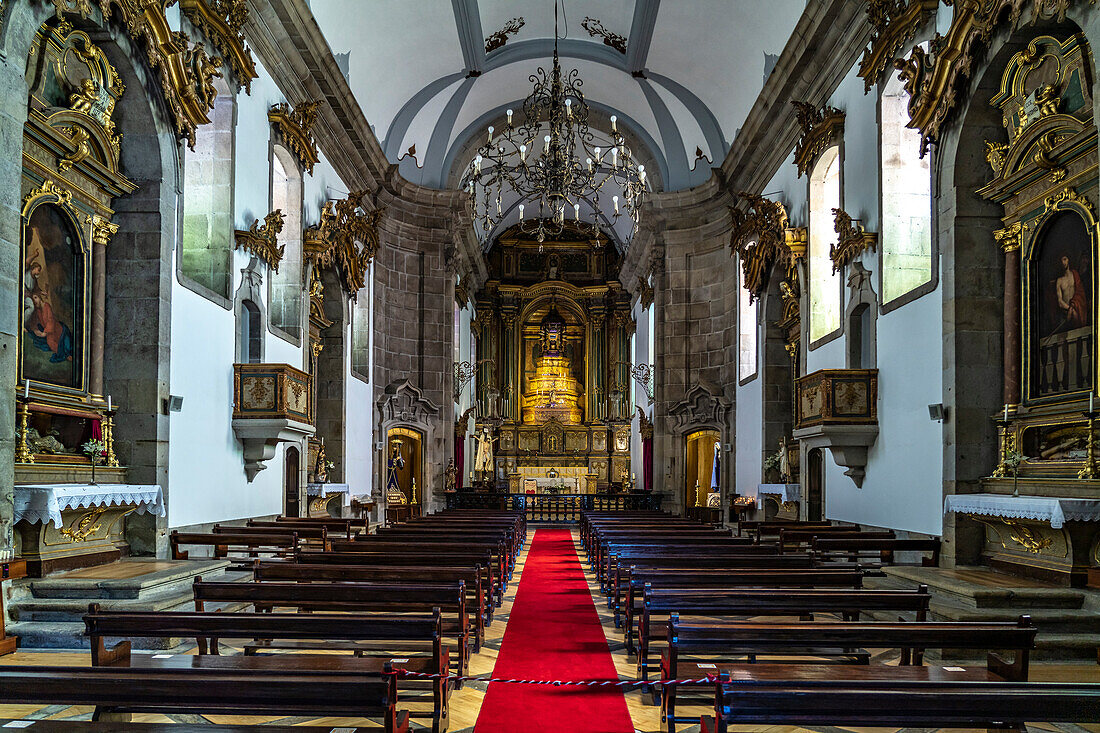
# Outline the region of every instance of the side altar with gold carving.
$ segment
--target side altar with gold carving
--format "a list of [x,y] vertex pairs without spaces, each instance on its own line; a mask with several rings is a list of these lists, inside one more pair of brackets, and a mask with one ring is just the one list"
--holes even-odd
[[594,493],[622,483],[630,473],[631,421],[635,410],[630,358],[634,325],[630,309],[630,297],[617,279],[621,257],[604,234],[592,236],[565,222],[559,232],[539,241],[517,225],[500,234],[487,254],[490,278],[476,297],[476,316],[473,326],[479,357],[475,376],[477,422],[495,430],[494,469],[497,486],[522,494],[524,479],[535,479],[537,490],[560,490],[563,486],[571,493]]
[[998,437],[997,458],[978,495],[946,497],[945,511],[980,526],[985,538],[978,553],[993,568],[1069,585],[1100,584],[1100,475],[1096,447],[1096,355],[1098,223],[1097,144],[1090,79],[1092,63],[1084,36],[1074,33],[1063,39],[1039,34],[1009,60],[998,91],[988,103],[1002,115],[1003,129],[986,142],[990,179],[977,193],[1004,208],[1003,227],[992,238],[1004,257],[1004,407],[991,416]]

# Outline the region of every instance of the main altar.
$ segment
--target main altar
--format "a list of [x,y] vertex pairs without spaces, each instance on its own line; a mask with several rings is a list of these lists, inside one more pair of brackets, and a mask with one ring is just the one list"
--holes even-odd
[[494,462],[496,485],[513,493],[595,493],[630,482],[630,425],[635,409],[631,373],[631,341],[634,325],[630,310],[630,297],[617,279],[620,263],[618,253],[605,235],[589,236],[565,223],[561,233],[539,242],[514,226],[498,237],[487,256],[491,276],[477,296],[474,329],[477,344],[476,405],[478,427],[491,427],[495,433]]

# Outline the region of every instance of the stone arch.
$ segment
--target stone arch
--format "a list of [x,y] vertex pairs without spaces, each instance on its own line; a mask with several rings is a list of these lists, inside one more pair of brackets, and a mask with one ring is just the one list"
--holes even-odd
[[[1080,29],[1070,22],[1059,24],[1042,22],[1012,30],[1004,23],[991,40],[985,60],[975,68],[967,94],[937,146],[933,148],[934,237],[941,255],[941,283],[943,291],[943,403],[952,418],[943,422],[943,494],[977,492],[981,480],[997,463],[998,435],[991,417],[1005,405],[1007,394],[1019,392],[1019,374],[1010,372],[1007,386],[1003,355],[1007,339],[1019,339],[1018,333],[1005,334],[1004,290],[1006,259],[992,234],[1002,226],[1003,208],[976,193],[992,176],[986,157],[986,142],[1007,142],[1000,111],[989,103],[1000,88],[1002,75],[1011,57],[1037,35],[1050,34],[1063,37]],[[948,566],[975,562],[982,546],[982,527],[949,514],[943,518],[944,560]]]

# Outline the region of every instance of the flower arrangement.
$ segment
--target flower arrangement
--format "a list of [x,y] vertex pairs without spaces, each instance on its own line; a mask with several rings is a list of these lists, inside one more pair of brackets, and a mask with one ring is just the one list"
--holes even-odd
[[1019,496],[1018,485],[1018,472],[1021,465],[1028,461],[1028,457],[1015,450],[1006,453],[1003,462],[1005,469],[1011,471],[1013,478],[1013,483],[1014,487],[1013,496]]
[[100,439],[88,439],[81,447],[82,452],[89,457],[92,467],[92,479],[91,483],[95,485],[95,467],[101,463],[106,458],[106,444]]

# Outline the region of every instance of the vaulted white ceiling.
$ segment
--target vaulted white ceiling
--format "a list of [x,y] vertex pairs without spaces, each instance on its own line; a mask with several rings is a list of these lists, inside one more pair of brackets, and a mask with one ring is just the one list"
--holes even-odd
[[[563,70],[579,69],[585,95],[604,120],[613,113],[657,168],[659,185],[668,191],[686,188],[706,180],[712,164],[721,161],[761,89],[767,71],[781,51],[804,8],[803,0],[561,0],[564,11],[559,44]],[[349,82],[389,159],[400,163],[403,176],[414,182],[437,187],[453,186],[476,146],[470,143],[510,107],[518,109],[532,87],[528,78],[540,65],[548,66],[554,38],[554,0],[311,0],[310,6],[336,57],[345,67]],[[625,54],[581,27],[585,17],[597,18],[607,31],[626,37]],[[524,24],[501,48],[485,53],[486,38],[515,18],[523,18]]]

